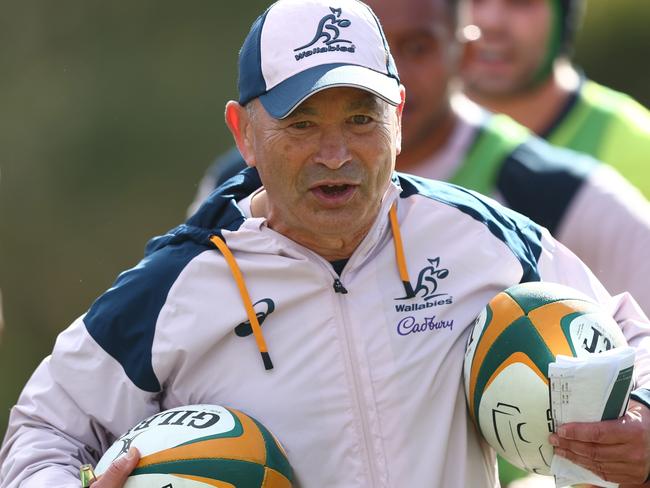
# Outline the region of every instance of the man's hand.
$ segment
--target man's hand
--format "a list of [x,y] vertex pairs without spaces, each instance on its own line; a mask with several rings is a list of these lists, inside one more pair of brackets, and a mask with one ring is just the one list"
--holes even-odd
[[138,463],[140,456],[139,451],[134,447],[132,447],[125,456],[123,456],[114,461],[104,473],[96,481],[91,484],[92,488],[122,488],[130,474]]
[[606,481],[623,483],[620,488],[630,488],[644,485],[650,471],[650,409],[631,399],[626,413],[620,419],[589,423],[567,423],[560,427],[556,434],[551,434],[549,441],[556,447],[554,453],[588,469]]

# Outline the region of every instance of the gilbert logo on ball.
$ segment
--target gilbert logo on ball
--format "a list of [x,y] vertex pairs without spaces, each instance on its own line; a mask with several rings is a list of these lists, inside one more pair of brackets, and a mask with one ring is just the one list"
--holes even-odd
[[465,389],[470,414],[484,438],[501,456],[522,469],[540,474],[549,474],[553,449],[547,440],[553,426],[549,396],[548,366],[559,355],[583,357],[626,345],[626,341],[616,322],[588,297],[569,287],[547,282],[534,282],[513,286],[495,296],[476,319],[466,348],[464,370]]
[[291,488],[293,473],[285,453],[278,441],[267,429],[254,419],[236,410],[216,405],[191,405],[170,409],[147,418],[122,435],[106,452],[98,463],[95,472],[97,476],[103,473],[114,460],[127,453],[131,447],[137,447],[141,454],[141,459],[124,486],[128,488]]

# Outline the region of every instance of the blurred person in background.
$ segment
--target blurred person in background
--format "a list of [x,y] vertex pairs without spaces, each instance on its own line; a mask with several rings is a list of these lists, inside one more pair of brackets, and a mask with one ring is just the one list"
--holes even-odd
[[471,22],[480,29],[480,37],[473,45],[462,73],[465,93],[473,100],[495,112],[507,114],[539,135],[554,144],[585,152],[614,166],[650,199],[650,165],[647,156],[650,152],[650,112],[629,96],[601,85],[587,78],[571,61],[573,42],[587,0],[471,0]]
[[[375,10],[382,24],[408,94],[404,112],[402,153],[397,158],[397,170],[430,178],[448,181],[490,195],[548,228],[556,238],[569,247],[592,269],[612,293],[630,291],[646,312],[650,312],[650,288],[646,284],[650,273],[650,203],[614,169],[588,156],[549,145],[506,116],[492,114],[454,93],[452,85],[463,60],[463,46],[456,36],[460,22],[458,7],[462,0],[408,0],[398,3],[387,0],[369,0],[368,4]],[[204,177],[189,213],[194,212],[215,187],[245,167],[244,159],[234,147],[215,161]]]

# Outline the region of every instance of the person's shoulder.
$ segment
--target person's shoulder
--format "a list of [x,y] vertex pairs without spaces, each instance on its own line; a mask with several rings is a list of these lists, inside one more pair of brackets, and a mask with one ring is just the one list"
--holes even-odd
[[486,236],[505,245],[519,261],[526,279],[531,279],[537,275],[537,262],[541,254],[543,230],[528,217],[504,206],[495,200],[479,193],[454,184],[398,173],[399,183],[402,189],[400,197],[404,199],[418,197],[425,202],[435,202],[417,213],[418,225],[422,225],[426,215],[448,211],[450,220],[456,222],[459,214],[469,217],[470,226],[478,225],[483,228]]
[[206,252],[220,253],[213,241],[214,236],[224,239],[228,233],[236,232],[246,220],[244,212],[237,203],[262,185],[255,168],[250,168],[219,187],[184,224],[178,226],[163,235],[153,238],[147,245],[144,258],[134,267],[120,274],[112,287],[97,299],[84,317],[84,323],[89,334],[103,349],[120,363],[128,376],[142,390],[156,392],[161,389],[152,364],[152,351],[158,330],[172,324],[164,320],[163,307],[175,307],[179,300],[184,303],[195,300],[196,279],[200,279],[205,260],[194,261]]
[[419,197],[451,207],[460,209],[465,208],[472,208],[493,207],[508,211],[494,200],[480,193],[460,185],[444,181],[431,179],[410,174],[397,172],[396,176],[401,189],[400,198],[407,199],[415,197]]
[[94,302],[84,317],[84,324],[89,334],[99,346],[121,364],[129,378],[142,390],[156,392],[160,390],[160,384],[154,372],[152,364],[152,349],[159,316],[168,298],[170,291],[190,262],[209,247],[192,239],[179,239],[178,236],[168,234],[152,241],[155,245],[137,265],[121,273],[111,287]]
[[650,138],[650,111],[639,102],[629,95],[591,80],[585,80],[580,90],[580,94],[581,102],[585,104],[593,110],[600,111],[610,116],[614,122],[625,126],[635,132],[640,132],[645,133],[648,138]]
[[145,391],[158,391],[160,386],[152,367],[152,347],[161,312],[171,296],[177,297],[188,292],[179,280],[181,276],[189,276],[199,268],[190,265],[198,256],[207,251],[219,252],[211,241],[213,236],[223,236],[226,231],[236,231],[245,220],[245,215],[237,205],[237,201],[259,186],[259,178],[253,169],[216,190],[189,220],[166,233],[151,240],[147,245],[144,258],[135,266],[119,275],[113,286],[95,301],[83,319],[88,332],[97,343],[120,363],[133,382]]
[[452,183],[424,178],[404,173],[397,173],[401,189],[400,198],[405,199],[416,197],[421,197],[432,202],[437,206],[466,214],[478,221],[488,225],[488,227],[501,226],[509,229],[535,227],[536,225],[530,218],[504,206],[494,199],[480,193]]

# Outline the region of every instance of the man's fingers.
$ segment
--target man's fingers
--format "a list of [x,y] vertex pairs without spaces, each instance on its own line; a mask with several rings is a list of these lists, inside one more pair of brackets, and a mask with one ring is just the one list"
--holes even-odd
[[629,443],[631,438],[644,439],[647,434],[646,433],[638,411],[642,406],[636,402],[631,401],[628,410],[625,415],[617,419],[598,422],[582,423],[577,422],[564,424],[558,428],[557,435],[561,438],[586,442],[602,444],[610,444]]
[[584,442],[604,444],[616,444],[624,442],[629,436],[629,427],[622,428],[620,424],[621,419],[607,421],[590,423],[571,423],[563,425],[558,429],[557,434],[560,438]]
[[92,488],[122,488],[126,480],[137,464],[140,458],[140,452],[133,446],[126,455],[119,458],[112,463],[103,475],[100,476],[98,480],[92,484]]
[[621,444],[600,444],[589,442],[584,442],[562,438],[556,435],[551,435],[550,440],[552,445],[557,448],[572,452],[580,456],[591,459],[595,461],[622,461],[643,463],[645,459],[645,452],[641,449],[631,450],[629,445]]

